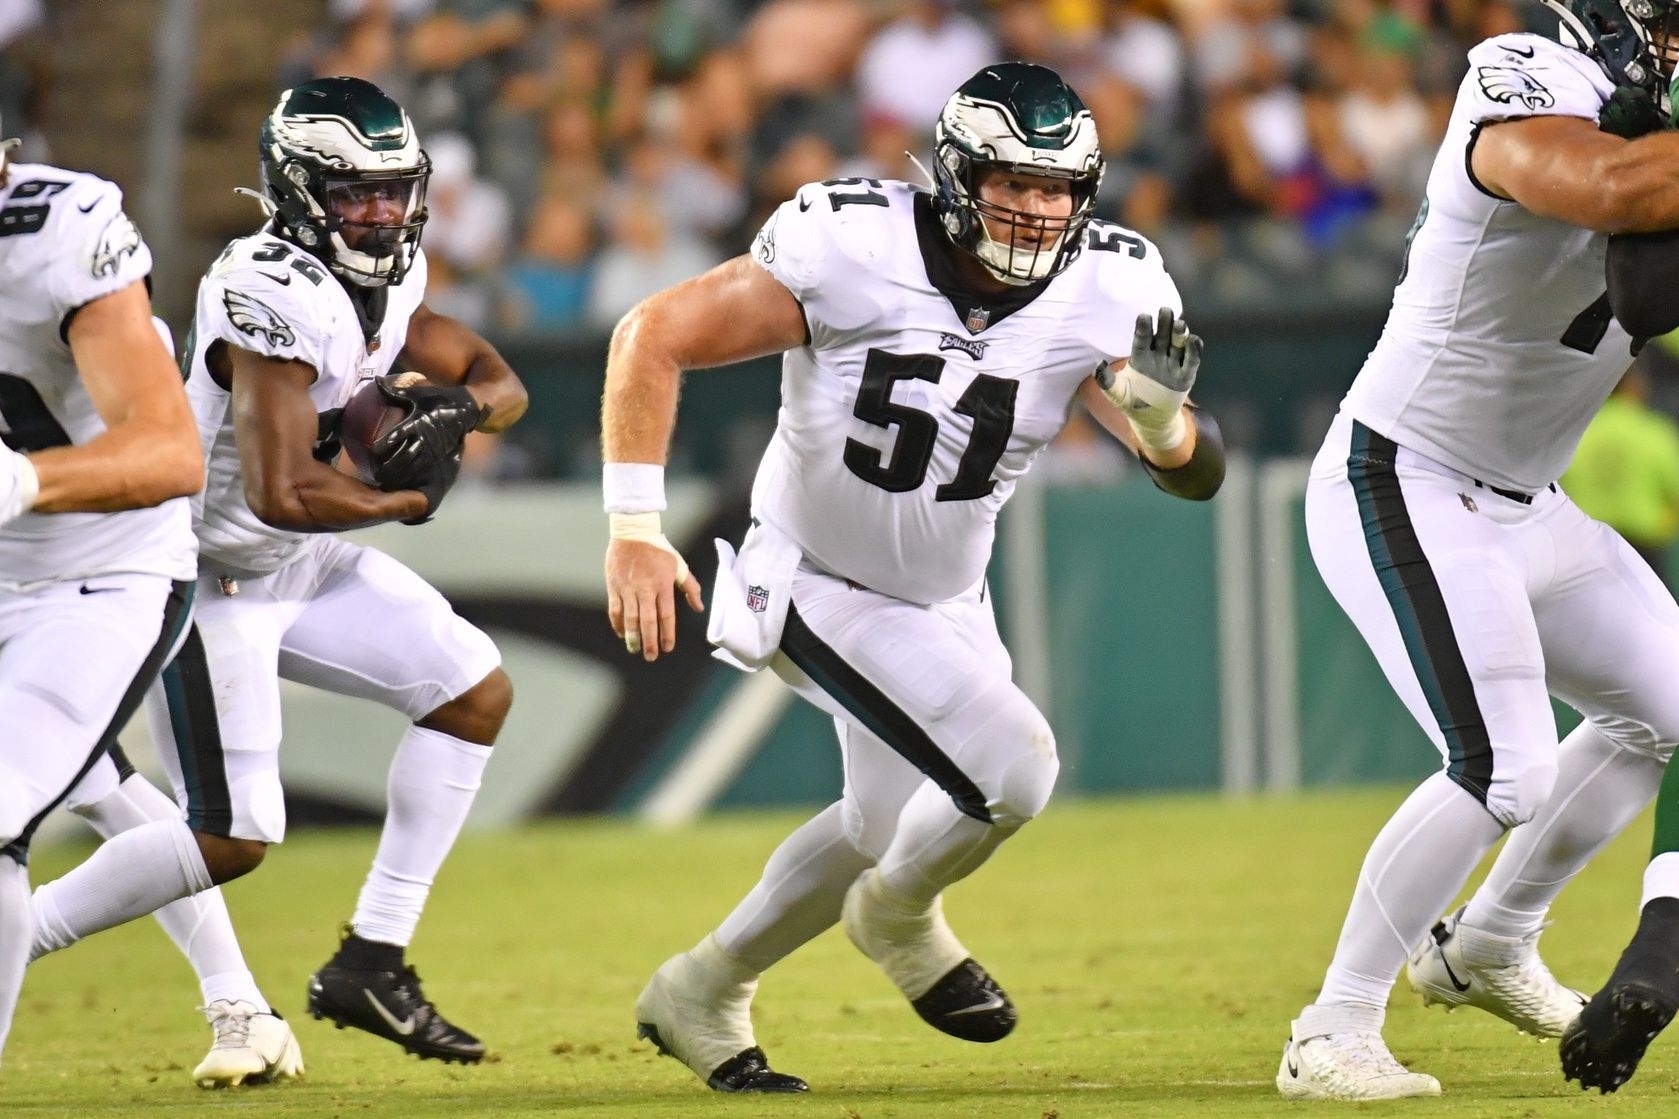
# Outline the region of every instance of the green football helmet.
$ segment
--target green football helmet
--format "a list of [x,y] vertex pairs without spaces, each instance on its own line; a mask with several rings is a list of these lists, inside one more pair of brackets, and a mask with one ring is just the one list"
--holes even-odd
[[425,194],[431,167],[406,112],[377,86],[356,77],[331,77],[310,80],[284,92],[262,127],[259,140],[263,187],[276,233],[316,256],[342,279],[366,288],[400,283],[413,263],[426,219]]
[[1595,60],[1616,85],[1636,87],[1648,93],[1664,116],[1671,111],[1669,86],[1679,57],[1679,3],[1674,0],[1541,0],[1560,17],[1560,40],[1566,45],[1582,51]]
[[[984,68],[958,88],[944,106],[935,128],[934,206],[947,234],[958,247],[971,254],[997,279],[1013,285],[1027,285],[1062,272],[1080,252],[1104,167],[1094,120],[1081,99],[1052,69],[1023,62],[1007,62]],[[1066,179],[1073,204],[1069,217],[1043,219],[978,198],[979,174],[993,167],[1015,175]],[[1047,236],[1036,245],[1017,245],[1016,230],[1040,225]],[[993,238],[982,217],[1007,224],[1007,238]]]

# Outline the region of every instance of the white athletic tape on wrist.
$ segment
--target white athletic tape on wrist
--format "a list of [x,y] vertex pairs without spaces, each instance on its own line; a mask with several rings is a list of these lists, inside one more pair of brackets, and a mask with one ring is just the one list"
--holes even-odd
[[613,513],[609,515],[610,534],[612,539],[627,540],[649,544],[672,555],[677,561],[676,584],[682,584],[688,579],[689,569],[684,559],[663,534],[660,522],[660,515],[656,512],[637,513]]
[[1136,419],[1128,414],[1128,418],[1140,447],[1157,452],[1167,452],[1178,448],[1187,437],[1188,429],[1180,406],[1167,424],[1162,427],[1146,427],[1137,423]]
[[666,507],[663,466],[655,464],[610,462],[603,464],[603,494],[605,511],[610,514],[637,514],[662,512]]

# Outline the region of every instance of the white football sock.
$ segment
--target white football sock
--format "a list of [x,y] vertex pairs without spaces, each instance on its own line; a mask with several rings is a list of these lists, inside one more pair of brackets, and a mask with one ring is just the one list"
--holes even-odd
[[351,923],[356,934],[366,940],[405,947],[410,943],[433,881],[465,821],[493,748],[465,741],[435,730],[411,726],[399,745],[389,771],[387,815],[374,863],[360,894]]
[[1570,880],[1644,809],[1659,788],[1666,765],[1658,760],[1619,748],[1588,723],[1583,723],[1565,739],[1559,754],[1559,774],[1553,795],[1533,819],[1515,829],[1490,870],[1488,877],[1470,900],[1462,919],[1464,925],[1501,935],[1523,937],[1539,929],[1552,902]]
[[844,830],[842,805],[835,802],[787,837],[771,856],[758,883],[719,926],[714,935],[721,950],[759,974],[839,921],[842,904],[849,885],[872,862],[853,847]]
[[968,816],[957,809],[949,794],[929,779],[921,784],[902,809],[893,838],[879,861],[878,870],[882,883],[898,902],[925,909],[948,886],[962,879],[984,862],[1004,839],[1019,829],[1005,829]]
[[34,931],[42,952],[58,950],[91,934],[153,912],[172,901],[209,889],[212,884],[194,835],[183,820],[178,818],[145,823],[107,839],[87,860],[57,880],[42,885],[34,894],[36,917]]
[[[166,933],[187,958],[199,980],[205,1006],[217,1000],[244,1000],[265,1014],[271,1011],[245,962],[221,891],[215,887],[163,906],[153,914]],[[177,803],[139,774],[133,774],[109,795],[96,802],[75,808],[104,840],[154,820],[180,819],[182,813]],[[38,922],[32,959],[48,950]]]
[[2,1055],[12,1022],[28,962],[32,923],[30,893],[26,868],[8,856],[0,855],[0,1055]]
[[1423,782],[1397,810],[1372,843],[1363,864],[1340,938],[1316,1005],[1349,1004],[1385,1011],[1389,991],[1412,949],[1458,893],[1484,854],[1505,831],[1474,797],[1440,771]]

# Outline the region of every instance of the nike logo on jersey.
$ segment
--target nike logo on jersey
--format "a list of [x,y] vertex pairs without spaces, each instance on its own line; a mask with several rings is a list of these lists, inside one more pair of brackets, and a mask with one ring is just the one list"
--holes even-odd
[[88,595],[102,593],[108,593],[119,592],[124,588],[118,587],[92,587],[86,584],[82,584],[78,592],[83,595]]
[[1523,48],[1519,48],[1512,46],[1504,46],[1503,49],[1512,54],[1525,58],[1532,58],[1536,55],[1533,47]]
[[283,286],[289,286],[292,277],[288,274],[276,274],[265,272],[258,273]]
[[407,1036],[413,1033],[415,1028],[415,1019],[412,1013],[405,1019],[399,1020],[380,1002],[370,990],[363,988],[363,993],[378,1015],[399,1035]]
[[82,214],[90,213],[98,204],[99,199],[96,199],[85,205],[78,205],[78,209]]
[[801,195],[798,199],[799,206],[799,210],[801,213],[807,211],[810,207],[811,203],[804,200]]
[[1005,998],[997,991],[988,991],[983,1000],[967,1007],[956,1010],[948,1011],[945,1016],[950,1017],[979,1013],[1001,1009],[1007,1005]]

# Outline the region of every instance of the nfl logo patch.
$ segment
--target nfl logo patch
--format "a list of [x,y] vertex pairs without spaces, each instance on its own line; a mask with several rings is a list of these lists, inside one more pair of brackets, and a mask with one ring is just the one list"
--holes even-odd
[[746,600],[748,607],[752,612],[762,614],[767,610],[769,597],[769,593],[766,587],[759,585],[749,585],[747,589]]
[[965,325],[970,332],[976,334],[984,330],[988,325],[990,313],[989,309],[980,307],[972,307],[969,311],[965,320]]

